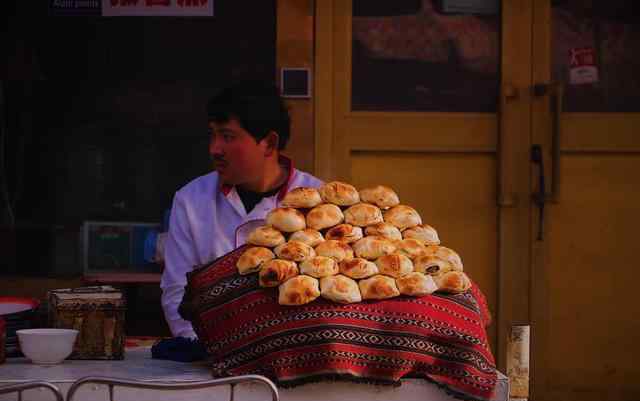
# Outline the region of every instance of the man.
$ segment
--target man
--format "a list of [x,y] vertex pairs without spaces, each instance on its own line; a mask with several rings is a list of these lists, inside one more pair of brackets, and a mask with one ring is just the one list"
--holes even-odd
[[295,169],[290,160],[280,155],[289,138],[290,118],[276,87],[252,83],[244,83],[226,89],[210,100],[207,107],[210,137],[209,152],[213,159],[215,171],[195,179],[176,192],[173,203],[165,249],[165,268],[161,281],[163,309],[173,337],[197,338],[190,323],[179,316],[178,309],[185,291],[186,275],[194,266],[204,264],[231,251],[244,243],[247,235],[255,227],[262,224],[267,213],[277,206],[287,192],[295,187],[318,187],[323,183],[311,175]]

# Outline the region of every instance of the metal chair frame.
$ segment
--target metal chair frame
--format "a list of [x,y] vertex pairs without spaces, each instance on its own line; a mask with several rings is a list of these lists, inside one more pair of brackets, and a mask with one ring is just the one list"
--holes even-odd
[[272,401],[279,401],[279,396],[277,388],[273,382],[264,376],[258,375],[242,375],[223,378],[201,381],[181,383],[161,383],[108,377],[94,376],[89,376],[79,379],[71,385],[67,393],[66,401],[72,401],[76,392],[81,386],[89,384],[100,384],[107,385],[109,390],[109,397],[110,401],[114,401],[114,386],[168,391],[175,390],[200,389],[225,385],[230,385],[230,396],[229,401],[234,401],[234,390],[236,385],[241,383],[254,382],[262,383],[269,388],[272,396]]
[[31,381],[27,382],[8,385],[0,387],[0,395],[5,394],[13,393],[18,392],[18,401],[22,401],[22,395],[23,391],[36,388],[45,388],[53,393],[57,401],[64,401],[64,397],[58,387],[46,381]]

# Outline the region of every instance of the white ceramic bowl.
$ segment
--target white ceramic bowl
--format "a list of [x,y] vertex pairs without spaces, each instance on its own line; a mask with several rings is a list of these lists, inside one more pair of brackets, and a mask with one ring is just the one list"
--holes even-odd
[[35,364],[56,364],[61,362],[72,353],[74,344],[78,334],[78,330],[64,329],[45,328],[43,329],[28,329],[16,331],[19,340],[21,352]]

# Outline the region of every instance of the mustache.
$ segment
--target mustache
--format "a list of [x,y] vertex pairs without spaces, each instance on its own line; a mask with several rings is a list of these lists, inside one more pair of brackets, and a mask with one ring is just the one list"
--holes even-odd
[[218,155],[212,155],[212,161],[215,163],[226,163],[227,161],[222,156]]

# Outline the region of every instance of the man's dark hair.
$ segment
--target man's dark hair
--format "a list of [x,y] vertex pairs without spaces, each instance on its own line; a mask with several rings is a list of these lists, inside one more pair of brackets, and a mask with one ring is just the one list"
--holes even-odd
[[275,131],[279,138],[278,146],[279,150],[284,149],[290,136],[290,117],[277,87],[270,83],[252,81],[239,83],[224,89],[209,100],[207,105],[208,121],[218,123],[225,123],[233,119],[237,119],[244,129],[250,133],[258,142],[267,136],[270,131]]

